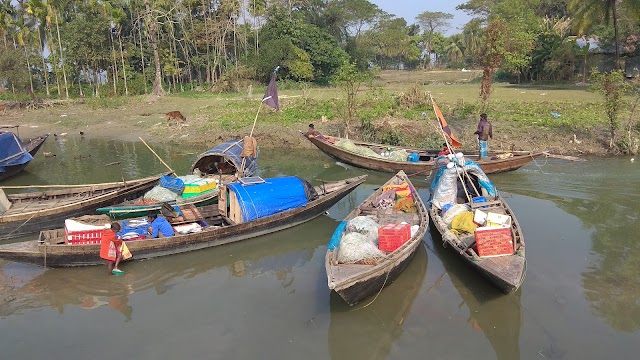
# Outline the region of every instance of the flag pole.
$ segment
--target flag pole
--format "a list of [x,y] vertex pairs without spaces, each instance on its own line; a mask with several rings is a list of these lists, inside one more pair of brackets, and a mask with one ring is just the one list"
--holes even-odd
[[[464,164],[459,164],[463,174],[461,175],[459,171],[456,170],[457,176],[463,186],[462,186],[468,201],[471,201],[471,197],[468,192],[464,183],[463,176],[466,176],[470,184],[478,197],[480,193],[473,183],[473,182],[469,175],[464,167]],[[450,153],[455,157],[455,153],[453,149],[453,145],[449,143],[448,136],[442,127],[440,120],[438,120],[438,124],[439,124],[438,128],[440,128],[440,132],[443,137],[448,148]],[[430,99],[435,113],[435,103],[433,99],[432,94],[429,92]],[[423,113],[423,116],[426,117],[426,113]],[[437,118],[437,112],[436,115]]]
[[[255,129],[257,121],[262,105],[265,101],[273,98],[272,94],[269,96],[265,96],[261,101],[258,107],[254,120],[251,131],[249,137],[250,138],[251,138]],[[244,175],[244,169],[246,161],[246,157],[243,157],[239,174],[242,178]],[[274,70],[273,75],[271,75],[275,77],[275,75],[279,69],[278,65]],[[275,81],[275,78],[271,79]],[[276,99],[277,101],[277,96]]]
[[258,116],[261,109],[261,107],[264,101],[271,98],[271,96],[268,97],[264,98],[263,98],[259,105],[257,112],[255,116],[254,121],[249,137],[252,137],[257,121]]

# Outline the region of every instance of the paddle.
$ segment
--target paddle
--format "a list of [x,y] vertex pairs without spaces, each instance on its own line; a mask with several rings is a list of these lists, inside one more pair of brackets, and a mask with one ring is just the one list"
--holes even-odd
[[140,137],[139,138],[148,149],[158,158],[163,165],[169,169],[171,173],[175,173],[162,159],[144,140]]

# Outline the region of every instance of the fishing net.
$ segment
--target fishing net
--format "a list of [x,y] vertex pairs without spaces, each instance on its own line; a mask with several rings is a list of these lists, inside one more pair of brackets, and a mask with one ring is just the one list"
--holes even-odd
[[340,243],[337,259],[339,263],[352,263],[359,262],[363,260],[371,260],[380,258],[384,256],[384,253],[363,234],[356,232],[351,232],[343,236]]
[[361,234],[365,236],[372,244],[377,245],[378,239],[378,232],[379,226],[376,221],[372,218],[368,216],[358,216],[348,221],[347,227],[347,231],[351,233],[356,232]]
[[454,204],[454,205],[444,212],[442,216],[443,221],[445,222],[447,226],[451,227],[451,224],[454,218],[458,215],[462,213],[470,211],[470,207],[468,205],[464,204]]
[[145,199],[152,199],[158,202],[168,202],[177,200],[181,196],[168,189],[161,186],[156,186],[143,195]]
[[387,157],[388,160],[395,161],[407,161],[408,159],[409,153],[408,153],[404,150],[396,150],[391,152],[390,152],[388,156]]
[[185,184],[193,183],[197,181],[202,179],[202,178],[196,175],[187,175],[183,176],[179,176],[178,178],[182,180]]
[[[369,148],[355,145],[351,140],[346,139],[342,139],[334,144],[336,146],[341,148],[363,156],[378,158],[382,158],[382,156]],[[406,156],[405,159],[406,161]]]

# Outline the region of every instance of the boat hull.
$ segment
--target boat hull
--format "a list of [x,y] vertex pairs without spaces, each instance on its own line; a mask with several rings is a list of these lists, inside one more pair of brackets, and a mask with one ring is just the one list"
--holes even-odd
[[[149,239],[127,242],[127,246],[134,256],[132,260],[141,260],[218,246],[249,239],[289,228],[305,222],[323,214],[336,203],[352,191],[365,180],[367,176],[361,176],[345,181],[344,187],[310,202],[305,206],[248,222],[206,230],[199,233],[173,236],[166,238]],[[29,263],[49,267],[68,267],[105,264],[99,256],[100,245],[52,245],[38,244],[36,240],[24,243],[12,244],[0,246],[0,258],[18,262]]]
[[[518,289],[523,283],[526,273],[526,262],[524,244],[522,244],[517,254],[494,257],[482,258],[472,257],[465,253],[460,251],[456,251],[457,248],[450,237],[448,227],[442,222],[437,214],[437,209],[432,205],[429,212],[431,229],[439,235],[435,237],[440,239],[443,243],[445,247],[452,249],[460,258],[490,282],[502,292],[508,294]],[[513,226],[517,226],[519,231],[519,227],[516,222]]]
[[[36,138],[30,139],[26,142],[22,143],[33,158],[42,146],[49,135],[47,134]],[[24,169],[31,161],[23,164],[10,166],[5,167],[5,171],[0,174],[0,181],[15,175]]]
[[[415,247],[408,252],[406,257],[389,270],[373,275],[365,280],[356,283],[350,286],[337,288],[332,289],[348,304],[353,306],[364,299],[377,293],[397,279],[398,277],[410,263],[416,252],[417,247],[420,243],[416,241]],[[331,254],[327,252],[327,257],[331,256]]]
[[[405,173],[400,171],[385,184],[392,184],[393,179],[399,179],[405,182],[410,186],[417,212],[402,219],[397,218],[393,223],[405,221],[411,224],[414,220],[418,228],[411,238],[394,251],[387,253],[385,257],[373,265],[346,264],[338,263],[338,255],[339,247],[328,249],[325,258],[325,266],[327,274],[328,286],[343,298],[349,305],[353,305],[383,290],[383,288],[392,283],[402,272],[408,266],[422,241],[427,229],[428,221],[426,209],[415,188]],[[381,186],[358,207],[351,212],[344,221],[347,221],[363,214],[361,206],[369,204],[373,199],[382,193],[384,186]]]
[[[404,149],[417,152],[421,158],[429,158],[428,161],[409,162],[407,161],[394,161],[363,156],[341,148],[327,142],[314,138],[307,139],[326,154],[341,162],[361,168],[377,171],[395,173],[399,171],[403,171],[410,176],[417,174],[426,174],[434,168],[435,162],[437,155],[437,151],[427,151],[415,148],[405,147],[395,147],[391,146],[392,149]],[[464,156],[478,163],[485,173],[489,174],[513,171],[518,169],[532,161],[536,157],[542,155],[542,152],[518,152],[511,158],[490,160],[492,159],[479,160],[476,155],[468,154]],[[379,148],[384,149],[390,146],[385,145],[361,142],[353,142],[359,146],[363,146],[377,149]]]
[[0,240],[35,234],[42,230],[58,228],[68,218],[83,215],[94,212],[98,208],[116,203],[122,202],[129,199],[134,199],[142,196],[157,183],[158,177],[153,177],[143,181],[132,182],[132,185],[126,187],[112,192],[108,194],[97,196],[97,200],[84,200],[66,207],[57,209],[53,208],[47,209],[22,216],[0,216]]

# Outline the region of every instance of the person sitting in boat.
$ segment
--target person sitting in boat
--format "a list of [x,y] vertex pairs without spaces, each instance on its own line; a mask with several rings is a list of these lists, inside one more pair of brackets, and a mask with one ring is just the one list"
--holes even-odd
[[158,217],[157,212],[152,211],[147,214],[147,218],[150,224],[147,230],[151,238],[157,238],[161,236],[166,237],[174,236],[175,234],[174,230],[170,223],[163,217]]
[[438,154],[438,156],[445,156],[449,154],[450,154],[450,152],[449,147],[448,147],[446,142],[442,144],[442,149]]
[[329,140],[318,131],[315,128],[313,123],[311,123],[308,130],[304,135],[308,138],[316,138],[320,140],[325,142],[329,142]]
[[122,244],[122,240],[118,239],[116,235],[121,229],[120,223],[116,222],[110,223],[110,228],[103,231],[101,239],[100,253],[100,257],[106,260],[107,262],[109,274],[119,275],[123,273],[118,267],[119,264],[122,258],[122,254],[120,250]]

